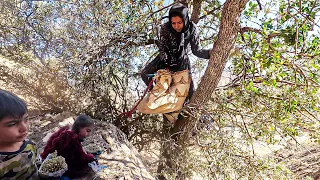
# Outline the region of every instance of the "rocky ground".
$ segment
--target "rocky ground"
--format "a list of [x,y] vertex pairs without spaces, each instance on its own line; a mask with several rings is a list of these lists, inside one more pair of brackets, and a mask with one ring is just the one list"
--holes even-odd
[[278,162],[283,162],[298,178],[299,179],[303,180],[308,178],[311,179],[320,180],[320,148],[319,144],[313,143],[308,143],[307,145],[295,147],[294,145],[278,151],[274,153],[275,157]]
[[[117,128],[111,124],[97,120],[95,120],[95,130],[93,134],[83,142],[83,147],[93,146],[102,150],[102,153],[99,158],[99,164],[108,166],[99,173],[89,172],[87,176],[79,179],[85,180],[92,179],[121,179],[125,180],[136,179],[143,179],[148,180],[155,179],[152,175],[156,165],[152,165],[150,160],[152,157],[142,152],[139,153],[128,141],[123,133]],[[279,148],[273,153],[268,152],[267,154],[276,158],[277,161],[283,163],[294,173],[295,173],[298,179],[311,179],[320,180],[320,148],[319,144],[313,143],[302,138],[303,145],[297,146],[294,144]],[[61,127],[72,123],[75,116],[72,114],[67,112],[56,115],[50,115],[52,114],[32,116],[30,119],[31,127],[29,138],[36,142],[40,153],[51,134]],[[260,148],[261,152],[265,152],[261,146]],[[152,162],[156,161],[153,158]]]

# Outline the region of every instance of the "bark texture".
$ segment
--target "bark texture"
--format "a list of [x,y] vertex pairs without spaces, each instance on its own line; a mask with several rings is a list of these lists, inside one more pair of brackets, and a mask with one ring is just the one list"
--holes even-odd
[[[190,104],[192,105],[199,106],[207,102],[217,86],[220,79],[227,60],[231,50],[233,47],[238,33],[240,29],[239,18],[248,0],[227,0],[224,5],[222,12],[222,17],[220,27],[217,40],[214,42],[214,46],[211,52],[211,55],[208,66],[204,75],[202,78],[197,90],[191,99]],[[189,141],[189,138],[193,128],[196,123],[196,119],[190,117],[186,117],[181,119],[176,122],[174,128],[170,131],[171,136],[178,144],[173,151],[170,147],[163,147],[162,151],[162,155],[167,161],[167,166],[171,167],[172,162],[176,162],[179,166],[179,160],[180,156],[184,156],[182,153],[186,146]],[[191,17],[194,21],[198,21],[201,8],[201,4],[202,0],[193,0],[193,12]],[[186,179],[188,176],[186,172],[182,172],[177,169],[177,175],[174,179]],[[157,171],[160,172],[162,169],[161,164]],[[159,179],[166,179],[163,177],[159,177]],[[188,157],[184,157],[185,160]]]
[[179,2],[186,6],[187,8],[188,6],[188,0],[175,0],[175,2]]
[[201,9],[202,0],[193,0],[192,8],[191,20],[196,24],[198,23]]
[[[190,103],[191,105],[200,106],[208,101],[217,86],[222,74],[224,68],[231,50],[234,46],[235,41],[238,33],[240,29],[239,19],[242,11],[243,11],[248,0],[227,0],[224,5],[222,12],[222,15],[218,37],[214,44],[208,66],[205,73],[201,79],[201,81],[196,91],[192,97]],[[175,132],[182,131],[183,132],[179,139],[179,144],[182,146],[183,143],[187,142],[190,134],[193,128],[196,123],[196,119],[192,118],[186,118],[184,122],[175,124]]]
[[238,33],[240,29],[239,18],[248,0],[228,0],[224,5],[222,13],[222,17],[218,37],[214,44],[208,66],[204,75],[201,79],[201,81],[195,93],[191,99],[192,104],[200,105],[206,102],[210,97],[214,91],[217,86],[220,79],[228,57],[230,52],[233,47]]

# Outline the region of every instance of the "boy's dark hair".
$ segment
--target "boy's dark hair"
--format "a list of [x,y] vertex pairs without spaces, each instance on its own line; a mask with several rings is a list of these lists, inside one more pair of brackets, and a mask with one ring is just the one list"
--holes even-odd
[[7,117],[20,118],[25,114],[27,113],[27,106],[25,102],[17,96],[16,95],[5,90],[0,89],[0,121],[5,118]]
[[82,114],[78,116],[75,120],[72,127],[72,130],[76,132],[77,133],[79,133],[79,130],[82,128],[87,127],[95,125],[94,124],[93,120],[88,116],[84,114]]

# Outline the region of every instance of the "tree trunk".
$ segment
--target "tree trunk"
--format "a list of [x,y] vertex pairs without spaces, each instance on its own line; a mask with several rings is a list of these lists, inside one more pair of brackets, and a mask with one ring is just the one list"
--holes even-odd
[[198,23],[199,19],[200,12],[201,10],[201,6],[202,0],[193,0],[192,9],[191,20],[196,24]]
[[[230,52],[234,46],[235,41],[238,33],[240,29],[239,19],[242,11],[243,11],[248,0],[227,0],[224,5],[222,12],[222,16],[217,40],[215,41],[210,57],[209,63],[205,73],[201,79],[201,81],[196,91],[192,97],[190,103],[191,104],[196,106],[200,106],[208,101],[216,88],[221,77],[223,70],[225,66]],[[195,118],[189,117],[182,122],[176,123],[174,129],[173,133],[182,132],[178,139],[178,146],[181,152],[187,145],[189,141],[190,134],[192,133],[193,128],[197,122]],[[179,177],[176,179],[181,179],[185,178],[184,174],[178,174]]]
[[[228,58],[229,54],[233,47],[238,33],[240,29],[239,19],[242,12],[248,0],[227,0],[223,7],[220,28],[217,39],[214,44],[208,66],[205,73],[201,79],[201,81],[196,91],[192,97],[190,103],[196,106],[200,106],[208,101],[213,93],[219,82],[224,68]],[[191,133],[192,129],[196,123],[196,120],[191,118],[186,118],[183,124],[177,124],[175,129],[179,131],[184,130],[184,132],[180,138],[180,142],[187,142],[189,134]]]
[[188,0],[175,0],[175,2],[179,2],[187,7],[188,7]]
[[228,0],[224,5],[222,13],[222,17],[218,37],[214,44],[208,66],[204,75],[201,79],[201,81],[195,93],[191,99],[190,103],[198,105],[205,103],[210,97],[214,91],[217,86],[220,79],[228,57],[230,52],[233,47],[238,33],[240,29],[239,18],[248,0]]
[[169,168],[171,169],[173,164],[172,164],[171,160],[172,150],[170,139],[171,139],[171,123],[163,114],[163,123],[162,134],[161,141],[162,139],[161,146],[161,154],[158,167],[157,170],[158,175],[157,178],[159,180],[164,180],[167,178],[161,174],[162,172],[165,168]]
[[[233,47],[238,33],[240,29],[239,18],[248,0],[227,0],[224,5],[222,12],[221,22],[217,40],[214,42],[214,46],[212,50],[211,55],[208,66],[204,75],[202,78],[197,90],[192,97],[190,103],[198,106],[202,104],[207,102],[217,86],[220,79],[227,60],[230,52]],[[185,147],[189,141],[189,137],[195,124],[196,124],[196,120],[190,117],[186,118],[183,118],[183,120],[177,121],[173,129],[170,133],[171,135],[178,144],[177,148],[174,153],[183,156],[181,152]],[[171,162],[178,162],[179,157],[173,154],[167,153],[169,149],[163,147],[162,152],[165,159],[169,160],[167,165],[172,166]],[[194,0],[193,5],[194,11],[192,14],[192,19],[197,21],[200,13],[202,0]],[[176,179],[185,179],[186,177],[184,172],[177,172],[177,176]],[[179,137],[173,136],[175,133],[183,131]],[[164,167],[159,167],[158,172],[163,168]],[[160,176],[159,178],[163,179],[165,178]],[[166,157],[169,155],[170,157]]]

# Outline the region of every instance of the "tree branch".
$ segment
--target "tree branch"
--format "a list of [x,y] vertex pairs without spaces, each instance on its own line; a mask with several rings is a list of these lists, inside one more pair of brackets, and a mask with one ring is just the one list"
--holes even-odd
[[240,15],[244,8],[248,0],[228,0],[224,5],[222,13],[222,18],[217,40],[215,41],[208,67],[205,74],[202,78],[198,88],[191,100],[191,102],[199,105],[205,103],[209,98],[216,87],[218,83],[225,65],[225,63],[234,44],[238,33],[240,29],[239,22]]
[[193,5],[191,19],[195,24],[197,24],[199,20],[199,18],[201,7],[202,0],[193,0]]
[[215,11],[219,10],[219,8],[220,10],[222,6],[218,6],[220,7],[217,7],[212,10],[208,12],[207,13],[207,14],[200,17],[199,16],[199,20],[203,19],[209,15],[213,15]]
[[[224,68],[228,58],[230,52],[234,46],[235,40],[236,42],[237,35],[240,30],[239,18],[246,5],[249,0],[227,0],[223,8],[220,28],[217,39],[214,44],[208,66],[204,75],[202,78],[197,90],[192,97],[189,104],[193,104],[196,106],[200,106],[208,101],[215,90],[221,77]],[[190,134],[196,123],[196,119],[192,118],[186,118],[182,123],[177,121],[174,128],[175,133],[182,130],[184,132],[179,138],[179,144],[182,146],[188,142]]]

